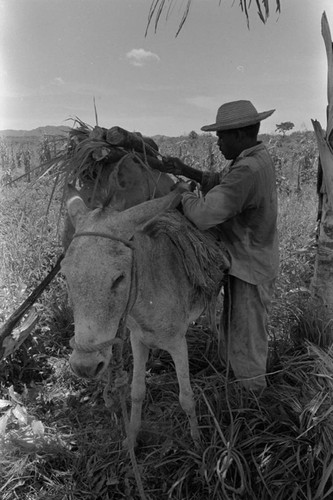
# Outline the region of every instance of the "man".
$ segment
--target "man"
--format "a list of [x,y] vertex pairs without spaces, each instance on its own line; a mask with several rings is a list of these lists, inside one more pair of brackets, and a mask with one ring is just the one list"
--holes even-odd
[[261,121],[271,115],[274,110],[259,113],[250,101],[241,100],[224,104],[218,109],[216,123],[200,128],[204,131],[215,131],[218,138],[218,145],[223,155],[230,162],[221,174],[202,172],[187,166],[178,159],[174,158],[166,162],[174,168],[173,172],[193,178],[201,183],[204,196],[200,197],[189,191],[186,183],[182,183],[183,189],[182,204],[184,213],[200,230],[206,230],[216,226],[219,230],[220,237],[230,254],[231,262],[227,284],[225,288],[225,299],[222,323],[227,345],[225,356],[229,360],[235,376],[246,389],[260,391],[267,386],[265,378],[268,346],[267,329],[267,315],[272,296],[274,283],[278,270],[277,197],[274,166],[266,147],[257,138]]

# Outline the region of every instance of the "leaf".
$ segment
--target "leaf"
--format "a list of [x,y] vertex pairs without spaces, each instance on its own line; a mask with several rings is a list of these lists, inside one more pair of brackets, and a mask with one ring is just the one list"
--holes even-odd
[[102,477],[101,477],[97,483],[97,484],[94,485],[94,489],[96,493],[101,493],[102,488],[106,486],[105,485],[106,481],[104,476]]
[[39,420],[33,420],[30,425],[34,435],[37,436],[41,437],[44,435],[45,429],[43,423]]
[[36,445],[35,441],[31,438],[30,437],[12,436],[11,438],[13,443],[17,446],[18,446],[28,451],[33,451],[36,449]]
[[20,327],[14,330],[11,335],[7,336],[3,341],[2,345],[5,350],[3,354],[3,359],[10,355],[14,353],[22,344],[27,338],[36,326],[38,319],[38,315],[35,308],[33,307],[29,314]]
[[17,393],[15,391],[13,386],[10,386],[8,390],[9,395],[12,401],[20,405],[22,404],[22,400],[20,395]]
[[333,125],[333,56],[332,39],[328,21],[325,11],[322,16],[322,36],[324,40],[326,51],[328,66],[327,86],[328,100],[328,110],[327,137],[330,137],[332,131]]
[[[320,500],[326,497],[326,494],[324,497],[324,491],[327,484],[329,485],[332,476],[333,470],[333,461],[332,459],[330,463],[328,463],[330,457],[326,457],[324,461],[322,475],[320,483],[314,497],[314,500]],[[331,491],[332,487],[330,490]]]
[[11,409],[10,408],[0,419],[0,436],[2,436],[5,434],[8,421],[9,418],[11,413]]
[[12,410],[12,412],[13,414],[19,422],[23,424],[27,424],[28,422],[28,415],[27,411],[24,406],[18,405]]
[[0,399],[0,410],[1,410],[8,407],[9,406],[13,405],[12,404],[9,400]]
[[333,171],[332,167],[333,163],[333,157],[332,150],[330,146],[325,138],[323,130],[320,124],[317,120],[312,120],[313,127],[315,132],[323,173],[325,187],[328,199],[331,207],[333,207]]

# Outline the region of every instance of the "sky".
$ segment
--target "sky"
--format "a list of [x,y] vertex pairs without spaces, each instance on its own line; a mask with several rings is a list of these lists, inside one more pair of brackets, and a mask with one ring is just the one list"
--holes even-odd
[[271,13],[266,25],[260,22],[253,0],[250,10],[250,30],[237,0],[194,0],[186,23],[176,39],[175,35],[187,0],[175,0],[167,20],[163,13],[156,34],[152,26],[144,37],[151,0],[0,0],[0,129],[28,130],[45,125],[73,125],[72,119],[76,117],[91,125],[96,125],[94,109],[95,100],[99,125],[108,128],[116,126],[150,135],[178,136],[193,131],[200,132],[201,126],[215,122],[217,109],[224,102],[241,99],[250,99],[259,112],[276,108],[274,115],[262,122],[261,132],[273,133],[278,123],[292,121],[296,130],[312,130],[311,119],[318,119],[324,128],[327,99],[327,65],[325,48],[321,33],[321,16],[325,10],[333,34],[333,0],[281,0],[282,13],[275,13],[275,0],[271,0]]

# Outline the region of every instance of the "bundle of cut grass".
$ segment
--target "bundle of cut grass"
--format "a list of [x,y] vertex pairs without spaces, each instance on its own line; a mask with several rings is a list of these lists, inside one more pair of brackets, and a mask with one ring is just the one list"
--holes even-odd
[[[66,171],[70,170],[70,180],[74,182],[77,178],[82,182],[96,179],[100,167],[109,165],[118,161],[124,156],[130,152],[150,165],[150,163],[156,167],[159,155],[156,143],[150,137],[144,137],[139,133],[131,133],[119,127],[113,127],[109,129],[97,126],[92,127],[77,118],[78,127],[74,127],[70,130],[68,146],[66,154],[63,158],[63,164]],[[70,162],[70,169],[68,169],[68,162]]]
[[124,156],[130,152],[144,161],[154,168],[159,167],[163,169],[163,164],[157,159],[161,157],[159,153],[157,144],[150,137],[145,137],[139,132],[130,132],[117,126],[108,129],[98,126],[93,127],[77,118],[72,129],[70,129],[66,146],[54,159],[50,161],[51,166],[59,163],[61,173],[68,173],[69,181],[74,181],[78,178],[81,182],[88,179],[92,180],[96,179],[98,168],[104,166],[117,162]]
[[[108,129],[98,126],[93,127],[76,117],[73,127],[69,131],[67,141],[52,159],[35,168],[41,171],[36,180],[40,179],[46,176],[51,176],[54,180],[52,193],[49,200],[48,210],[59,185],[62,189],[61,209],[67,192],[67,185],[71,184],[79,188],[86,203],[94,208],[109,199],[116,175],[112,177],[113,171],[123,162],[129,160],[131,164],[141,168],[140,175],[145,178],[156,183],[155,176],[151,174],[151,170],[157,170],[157,175],[168,171],[162,161],[162,157],[159,153],[157,144],[150,137],[145,137],[139,132],[130,132],[117,126]],[[117,186],[118,189],[124,186]]]

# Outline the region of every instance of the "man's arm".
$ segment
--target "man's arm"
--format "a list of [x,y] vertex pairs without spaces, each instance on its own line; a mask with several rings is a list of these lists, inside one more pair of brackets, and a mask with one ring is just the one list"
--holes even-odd
[[202,198],[197,197],[194,193],[186,192],[182,195],[182,203],[184,215],[188,218],[201,230],[206,230],[227,220],[241,212],[246,206],[253,202],[255,189],[254,177],[250,169],[245,165],[234,169],[226,176],[222,180],[220,184],[214,187]]
[[181,175],[193,180],[201,184],[202,182],[203,172],[199,170],[189,166],[182,162],[179,158],[175,157],[168,157],[163,159],[163,163],[166,169],[165,172],[170,173],[174,175]]
[[174,175],[181,175],[193,180],[201,184],[201,189],[204,195],[211,189],[215,186],[219,184],[220,180],[220,173],[210,172],[206,171],[202,171],[189,166],[182,162],[179,158],[175,157],[169,157],[163,159],[163,165],[167,168],[166,172],[171,173]]
[[220,174],[206,171],[202,171],[189,166],[182,162],[179,158],[175,157],[163,157],[163,161],[157,160],[156,158],[148,157],[148,162],[151,167],[160,171],[164,173],[169,173],[177,176],[181,175],[188,178],[193,180],[201,184],[201,191],[205,194],[211,189],[215,186],[219,184],[220,180]]

